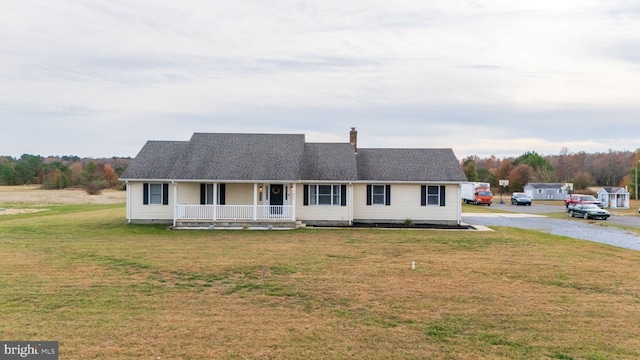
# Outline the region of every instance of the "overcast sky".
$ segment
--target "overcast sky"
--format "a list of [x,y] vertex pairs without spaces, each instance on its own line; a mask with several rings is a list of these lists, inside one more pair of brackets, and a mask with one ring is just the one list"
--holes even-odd
[[533,150],[543,155],[558,154],[564,147],[570,152],[599,152],[640,149],[640,3],[636,0],[467,0],[333,0],[311,1],[285,0],[106,0],[3,0],[0,13],[0,155],[75,155],[86,157],[135,156],[147,140],[188,140],[193,132],[304,133],[310,142],[347,142],[350,126],[358,127],[360,147],[419,147],[452,148],[460,159],[469,155],[507,157]]

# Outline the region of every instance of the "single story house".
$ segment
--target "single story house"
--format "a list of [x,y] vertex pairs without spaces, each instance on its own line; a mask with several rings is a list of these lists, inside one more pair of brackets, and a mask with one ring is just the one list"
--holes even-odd
[[531,199],[536,200],[564,200],[567,193],[567,189],[565,188],[563,183],[527,183],[524,187],[524,191]]
[[127,190],[126,217],[130,223],[168,223],[178,228],[194,223],[210,227],[223,226],[232,223],[248,226],[258,223],[276,226],[286,223],[316,225],[348,226],[358,224],[399,223],[461,225],[460,184],[467,180],[456,157],[451,149],[357,148],[357,130],[351,129],[349,143],[306,143],[304,134],[197,133],[188,141],[148,141],[121,176]]
[[628,190],[624,188],[620,187],[603,187],[597,191],[597,196],[600,201],[605,204],[605,207],[614,208],[622,208],[627,209],[629,208],[630,194]]

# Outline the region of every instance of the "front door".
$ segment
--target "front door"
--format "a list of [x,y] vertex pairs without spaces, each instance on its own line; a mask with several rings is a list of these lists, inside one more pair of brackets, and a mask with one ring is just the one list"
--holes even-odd
[[282,184],[272,184],[270,187],[270,196],[271,214],[282,214],[282,207],[281,207],[284,203],[284,193]]
[[269,200],[269,204],[275,206],[280,206],[284,205],[284,201],[283,186],[282,184],[272,184],[271,187],[271,199]]

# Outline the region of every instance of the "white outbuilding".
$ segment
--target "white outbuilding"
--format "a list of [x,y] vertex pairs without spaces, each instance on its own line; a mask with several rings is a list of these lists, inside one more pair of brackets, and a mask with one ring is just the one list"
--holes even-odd
[[605,207],[613,208],[617,208],[628,209],[629,207],[630,194],[628,190],[624,188],[620,187],[602,187],[597,193],[598,199],[605,204]]

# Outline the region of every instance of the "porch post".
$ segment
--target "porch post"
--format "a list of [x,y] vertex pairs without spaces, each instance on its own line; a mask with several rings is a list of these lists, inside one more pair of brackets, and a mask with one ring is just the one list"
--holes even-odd
[[176,226],[177,218],[178,194],[177,188],[177,184],[174,180],[172,183],[173,187],[173,208],[174,206],[173,213],[173,227],[175,228]]
[[258,188],[258,184],[256,183],[254,183],[254,187],[253,206],[253,219],[254,221],[257,220],[257,206]]
[[292,220],[295,221],[296,219],[296,184],[294,183],[292,184],[291,185],[291,191],[290,200],[292,204],[292,212],[291,210],[292,216]]
[[217,198],[218,196],[217,191],[218,183],[214,183],[212,187],[213,187],[213,215],[212,213],[214,222],[216,219],[217,221],[217,210],[218,202]]

